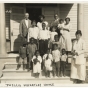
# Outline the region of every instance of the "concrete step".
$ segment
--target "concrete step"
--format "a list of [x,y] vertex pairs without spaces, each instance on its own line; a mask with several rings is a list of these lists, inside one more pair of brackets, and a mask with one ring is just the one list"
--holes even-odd
[[[7,62],[5,63],[4,64],[4,68],[7,69],[16,69],[18,64],[17,62]],[[67,70],[70,70],[70,66],[68,64],[66,67]],[[21,68],[23,68],[23,64],[21,64]]]
[[28,77],[23,76],[25,77],[21,76],[17,77],[11,76],[5,76],[1,78],[1,83],[25,83],[23,84],[27,83],[30,84],[28,83],[38,84],[36,83],[40,84],[44,83],[42,84],[47,83],[49,84],[50,83],[65,84],[73,84],[73,81],[69,79],[71,78],[69,77],[61,77],[57,78],[59,77],[55,78],[51,77],[52,78],[41,77],[37,78],[33,77],[30,77],[26,76]]
[[[3,76],[21,76],[19,75],[24,76],[34,76],[33,71],[31,69],[28,73],[27,69],[24,71],[21,67],[19,70],[13,69],[6,69],[2,70]],[[66,76],[70,76],[70,70],[67,70],[66,72]],[[41,70],[41,74],[39,75],[44,76],[45,76],[45,72]],[[51,76],[53,74],[51,71]]]

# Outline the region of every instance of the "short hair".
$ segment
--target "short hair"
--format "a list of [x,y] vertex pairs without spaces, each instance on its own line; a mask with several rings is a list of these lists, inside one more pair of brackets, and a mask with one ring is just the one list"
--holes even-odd
[[65,51],[66,53],[66,51],[63,47],[62,51]]
[[68,19],[70,22],[70,18],[68,16],[66,19],[65,17],[65,21]]
[[57,14],[57,12],[55,15],[54,13],[54,17],[59,15]]
[[36,49],[35,53],[35,55],[38,51],[40,55],[40,53],[38,49],[37,51]]
[[32,24],[33,22],[37,23],[36,20],[34,20],[30,23]]
[[58,47],[58,44],[54,44],[52,45]]
[[45,25],[47,24],[43,22],[42,25],[45,24]]
[[63,19],[60,19],[59,22],[64,21]]
[[35,39],[32,37],[31,36],[30,41]]
[[43,18],[44,20],[45,16],[44,15],[40,15],[39,18]]
[[58,35],[54,35],[54,40],[56,37],[59,38]]
[[29,16],[29,13],[25,13],[25,15],[28,14]]
[[28,42],[23,42],[22,46],[23,45],[26,45],[27,43]]
[[82,37],[82,33],[81,30],[77,30],[75,34],[76,35],[80,34]]

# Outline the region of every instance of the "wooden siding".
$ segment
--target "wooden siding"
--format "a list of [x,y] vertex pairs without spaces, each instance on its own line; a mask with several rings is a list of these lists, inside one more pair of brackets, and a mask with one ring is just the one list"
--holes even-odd
[[5,30],[6,28],[6,39],[10,39],[10,13],[8,13],[8,10],[10,10],[10,7],[6,5],[5,8],[5,20],[6,24],[5,22],[6,26]]
[[60,4],[60,18],[65,19],[66,17],[70,17],[70,20],[72,21],[70,21],[72,25],[72,28],[70,34],[71,32],[71,38],[75,38],[75,33],[77,29],[77,4]]
[[84,4],[84,26],[83,33],[83,37],[85,41],[86,45],[86,50],[88,53],[88,3],[86,4]]

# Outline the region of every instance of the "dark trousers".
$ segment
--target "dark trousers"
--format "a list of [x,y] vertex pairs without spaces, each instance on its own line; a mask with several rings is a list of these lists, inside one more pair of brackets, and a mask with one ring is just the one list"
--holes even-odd
[[66,62],[65,61],[61,61],[60,64],[60,74],[61,72],[64,76],[65,75],[66,69]]
[[56,62],[54,62],[53,65],[53,76],[56,76],[54,75],[59,76],[60,74],[60,61]]
[[48,48],[48,40],[39,40],[39,47],[40,55],[43,56],[46,52]]

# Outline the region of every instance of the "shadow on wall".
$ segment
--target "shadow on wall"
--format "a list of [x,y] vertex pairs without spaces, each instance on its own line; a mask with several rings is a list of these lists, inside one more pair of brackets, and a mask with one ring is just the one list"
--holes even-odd
[[21,38],[20,33],[16,39],[15,38],[14,45],[14,51],[17,52],[18,52],[20,47],[23,43],[24,41],[22,37]]
[[74,4],[60,4],[60,18],[65,19],[68,15],[68,14],[71,9],[73,5]]

